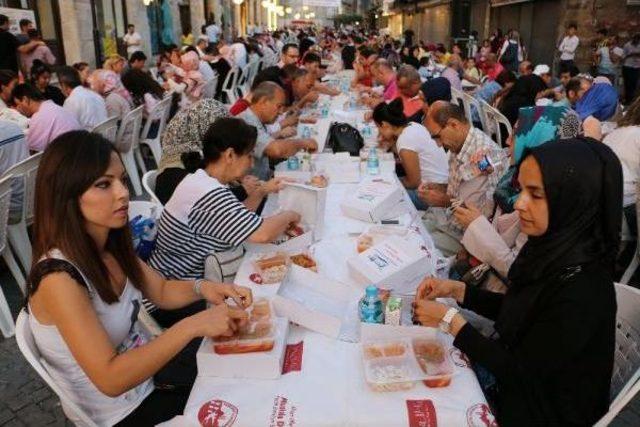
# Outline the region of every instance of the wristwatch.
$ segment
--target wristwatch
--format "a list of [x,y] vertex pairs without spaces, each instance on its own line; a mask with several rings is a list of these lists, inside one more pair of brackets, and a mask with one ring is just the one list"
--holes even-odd
[[448,309],[448,310],[443,317],[439,324],[439,327],[441,331],[445,333],[449,333],[450,332],[451,322],[453,318],[459,311],[458,309],[452,307]]

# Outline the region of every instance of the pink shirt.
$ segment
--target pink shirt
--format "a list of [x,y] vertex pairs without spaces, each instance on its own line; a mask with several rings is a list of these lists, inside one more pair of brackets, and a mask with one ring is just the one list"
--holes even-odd
[[33,63],[35,59],[39,59],[44,63],[50,65],[54,65],[56,61],[55,57],[47,46],[38,46],[30,53],[21,55],[23,63],[24,68],[28,74],[30,74]]
[[27,137],[28,148],[33,151],[44,151],[48,144],[58,136],[69,131],[82,129],[74,115],[50,100],[42,102],[38,111],[31,117]]
[[398,96],[397,81],[395,77],[385,86],[385,88],[383,94],[383,99],[388,102],[393,100],[397,98]]

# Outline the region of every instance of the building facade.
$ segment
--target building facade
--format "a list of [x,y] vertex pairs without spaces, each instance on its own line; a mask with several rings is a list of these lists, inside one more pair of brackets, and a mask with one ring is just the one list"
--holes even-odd
[[440,42],[450,45],[457,39],[465,39],[473,31],[477,31],[480,39],[489,38],[498,27],[505,33],[510,29],[517,29],[527,50],[529,59],[536,63],[546,63],[550,65],[557,62],[556,47],[563,36],[566,28],[570,23],[578,24],[578,32],[581,42],[576,57],[576,61],[581,70],[587,71],[592,65],[592,48],[598,41],[597,30],[607,29],[609,37],[618,36],[623,42],[640,31],[640,0],[432,0],[428,1],[412,0],[397,0],[383,8],[382,18],[377,26],[385,29],[395,37],[401,37],[405,30],[410,29],[414,31],[414,41]]
[[0,0],[0,8],[17,19],[22,15],[33,16],[37,27],[43,32],[43,37],[58,59],[58,64],[71,64],[82,61],[89,63],[92,68],[100,65],[107,56],[118,53],[126,57],[126,48],[122,40],[129,24],[135,25],[137,31],[142,37],[142,49],[151,62],[162,46],[172,43],[180,46],[182,35],[191,33],[196,38],[200,35],[202,26],[214,22],[221,27],[227,40],[265,29],[275,29],[299,19],[311,20],[320,25],[331,25],[331,18],[337,13],[339,0]]

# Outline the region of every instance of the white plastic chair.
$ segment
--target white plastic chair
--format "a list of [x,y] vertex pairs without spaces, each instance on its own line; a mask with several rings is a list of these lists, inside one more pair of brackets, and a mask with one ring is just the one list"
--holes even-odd
[[461,107],[463,107],[463,92],[453,87],[451,87],[451,98],[452,96],[451,102]]
[[128,112],[122,119],[118,131],[115,145],[121,156],[124,165],[136,195],[140,196],[142,193],[140,178],[136,165],[135,154],[139,147],[139,138],[143,115],[143,107],[142,105]]
[[117,134],[119,117],[116,116],[109,118],[94,127],[91,132],[100,134],[101,135],[113,143],[116,139]]
[[[25,284],[25,279],[14,257],[10,247],[7,243],[7,226],[11,197],[11,192],[12,176],[7,176],[0,180],[0,252],[4,260],[23,293],[26,293]],[[14,335],[15,329],[12,314],[9,305],[0,286],[0,330],[4,337],[10,337]]]
[[483,114],[485,115],[487,123],[487,129],[484,131],[489,135],[495,134],[495,141],[500,145],[503,143],[502,132],[500,125],[501,124],[505,126],[507,130],[508,136],[512,136],[513,130],[509,121],[501,112],[484,101],[480,101],[482,106]]
[[215,94],[216,95],[219,78],[218,74],[216,73],[214,78],[211,79],[205,83],[202,93],[202,98],[205,99],[211,99],[215,98]]
[[11,176],[15,179],[22,180],[23,195],[22,212],[20,221],[15,224],[8,225],[8,238],[11,246],[23,267],[25,271],[29,271],[31,267],[32,254],[31,243],[28,236],[27,227],[33,223],[34,213],[34,207],[35,185],[37,172],[42,153],[38,153],[9,168],[0,179]]
[[224,82],[222,88],[222,93],[224,97],[227,104],[234,104],[238,100],[237,87],[238,80],[239,76],[239,70],[237,67],[233,67],[227,74]]
[[[141,134],[140,140],[140,144],[147,145],[150,149],[154,158],[156,165],[160,165],[161,153],[161,139],[171,110],[172,98],[169,96],[157,103],[155,107],[151,110]],[[158,128],[156,136],[153,138],[149,138],[148,135],[153,122],[158,122]],[[137,153],[136,158],[143,173],[146,173],[146,167],[140,153]]]
[[[629,265],[625,271],[621,279],[620,278],[620,283],[626,285],[630,280],[640,264],[640,239],[635,239],[637,240],[636,247],[633,257]],[[636,214],[640,209],[640,192],[637,191],[640,190],[640,181],[636,185]],[[629,241],[632,240],[625,235],[624,230],[626,223],[625,218],[623,218],[623,234],[622,232],[623,241]],[[638,228],[638,235],[640,238],[640,228]]]
[[163,210],[162,205],[159,205],[154,202],[144,201],[130,201],[128,209],[129,221],[139,215],[141,215],[144,217],[159,217],[158,214]]
[[623,284],[615,284],[617,305],[615,358],[611,384],[611,395],[612,399],[608,413],[595,424],[594,426],[603,427],[609,424],[640,390],[640,313],[637,309],[640,305],[640,290]]
[[149,195],[152,201],[159,206],[163,206],[163,205],[155,193],[156,184],[156,180],[158,175],[158,170],[152,170],[145,173],[142,178],[142,184],[144,189]]
[[34,339],[30,326],[28,316],[30,315],[23,309],[19,314],[16,323],[16,341],[21,352],[27,361],[44,381],[56,394],[60,400],[65,414],[76,426],[91,427],[99,427],[90,418],[87,414],[83,412],[57,384],[48,372],[41,360],[42,358]]
[[483,131],[487,132],[487,119],[484,111],[480,103],[480,101],[468,93],[462,92],[462,100],[464,107],[466,115],[470,123],[473,123],[472,107],[474,107],[478,113]]

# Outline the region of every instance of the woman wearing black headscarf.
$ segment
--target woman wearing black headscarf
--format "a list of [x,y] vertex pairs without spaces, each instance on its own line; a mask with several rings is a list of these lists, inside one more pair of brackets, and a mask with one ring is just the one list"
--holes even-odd
[[513,127],[518,118],[519,108],[534,106],[536,99],[536,95],[540,92],[547,89],[546,85],[540,77],[532,74],[533,75],[523,76],[519,78],[508,93],[504,97],[498,107],[500,111],[508,119]]
[[[486,388],[488,398],[493,401],[500,426],[550,426],[591,425],[608,411],[610,382],[614,356],[616,302],[612,276],[621,228],[622,175],[620,164],[611,150],[603,144],[589,139],[575,139],[549,143],[532,149],[520,164],[518,180],[522,189],[515,206],[520,218],[521,229],[530,237],[509,271],[510,286],[505,296],[469,287],[461,282],[428,278],[420,285],[415,302],[416,319],[426,326],[438,326],[455,336],[454,345],[467,354],[483,370],[488,370],[494,378],[493,388]],[[475,330],[457,311],[432,300],[438,297],[453,297],[465,307],[493,320],[499,336],[497,340],[488,339]]]

